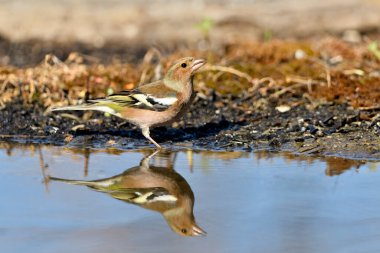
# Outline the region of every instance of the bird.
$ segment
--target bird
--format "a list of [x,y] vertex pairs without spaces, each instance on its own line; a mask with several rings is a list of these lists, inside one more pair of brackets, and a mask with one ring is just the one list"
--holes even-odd
[[92,110],[105,112],[123,119],[137,126],[141,129],[143,136],[161,150],[161,146],[150,136],[150,130],[152,127],[168,125],[176,121],[188,110],[196,95],[194,91],[193,82],[194,73],[207,62],[203,59],[195,59],[192,57],[185,57],[176,61],[169,69],[162,80],[142,85],[132,90],[125,90],[115,94],[110,95],[104,98],[89,100],[86,104],[58,107],[52,108],[51,111],[80,110]]
[[205,236],[207,233],[197,225],[193,212],[194,204],[194,194],[189,184],[180,174],[175,171],[173,167],[153,166],[149,164],[149,160],[156,154],[158,150],[156,152],[146,156],[141,160],[139,166],[132,167],[119,174],[112,177],[90,181],[65,179],[49,176],[49,180],[54,181],[61,181],[69,184],[86,186],[94,190],[105,193],[116,199],[154,211],[160,212],[172,230],[182,236]]

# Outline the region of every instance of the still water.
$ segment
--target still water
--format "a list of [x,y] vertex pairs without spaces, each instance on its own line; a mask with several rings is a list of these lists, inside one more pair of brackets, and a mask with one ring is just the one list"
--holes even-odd
[[0,252],[36,252],[40,253],[87,252],[285,252],[293,253],[304,252],[380,252],[380,176],[377,163],[330,157],[322,158],[292,155],[288,153],[258,153],[191,151],[163,152],[153,155],[151,150],[132,151],[69,148],[45,146],[13,146],[2,142],[0,149]]

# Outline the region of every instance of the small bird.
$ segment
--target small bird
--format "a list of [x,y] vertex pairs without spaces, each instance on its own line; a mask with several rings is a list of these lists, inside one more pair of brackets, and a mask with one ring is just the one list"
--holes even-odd
[[108,194],[112,197],[147,209],[159,212],[163,215],[169,226],[173,231],[183,236],[199,236],[208,234],[196,224],[195,218],[193,213],[194,201],[194,195],[190,186],[184,178],[171,167],[153,166],[149,165],[149,161],[158,151],[143,158],[139,165],[128,169],[121,174],[108,178],[93,181],[73,180],[53,177],[49,177],[50,180],[63,182],[76,185],[83,185],[100,192]]
[[75,110],[93,110],[106,112],[121,118],[137,126],[142,130],[142,134],[158,148],[162,147],[150,137],[150,128],[170,124],[178,120],[188,109],[195,97],[195,93],[193,87],[193,73],[207,62],[203,59],[195,59],[192,57],[185,57],[175,62],[170,68],[162,80],[140,86],[132,90],[128,90],[99,99],[90,100],[86,104],[53,108],[52,111]]

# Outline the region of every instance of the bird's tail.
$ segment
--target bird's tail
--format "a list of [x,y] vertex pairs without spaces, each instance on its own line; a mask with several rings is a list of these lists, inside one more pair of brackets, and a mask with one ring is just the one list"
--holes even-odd
[[92,104],[85,104],[81,105],[75,105],[59,107],[55,107],[51,108],[51,111],[58,111],[75,110],[96,110],[96,106],[95,106]]
[[109,104],[108,104],[100,102],[99,103],[87,104],[79,105],[75,105],[59,107],[54,107],[49,110],[52,111],[66,111],[70,110],[83,111],[93,110],[94,111],[99,111],[112,114],[113,115],[117,115],[118,113],[118,111],[116,107],[114,108]]

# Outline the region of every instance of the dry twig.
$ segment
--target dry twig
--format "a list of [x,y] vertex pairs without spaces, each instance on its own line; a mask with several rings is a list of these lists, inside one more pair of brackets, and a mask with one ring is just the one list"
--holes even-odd
[[204,71],[218,71],[232,74],[245,79],[249,82],[252,83],[253,79],[251,76],[246,73],[243,72],[235,69],[231,67],[220,66],[214,65],[207,65],[201,70]]

